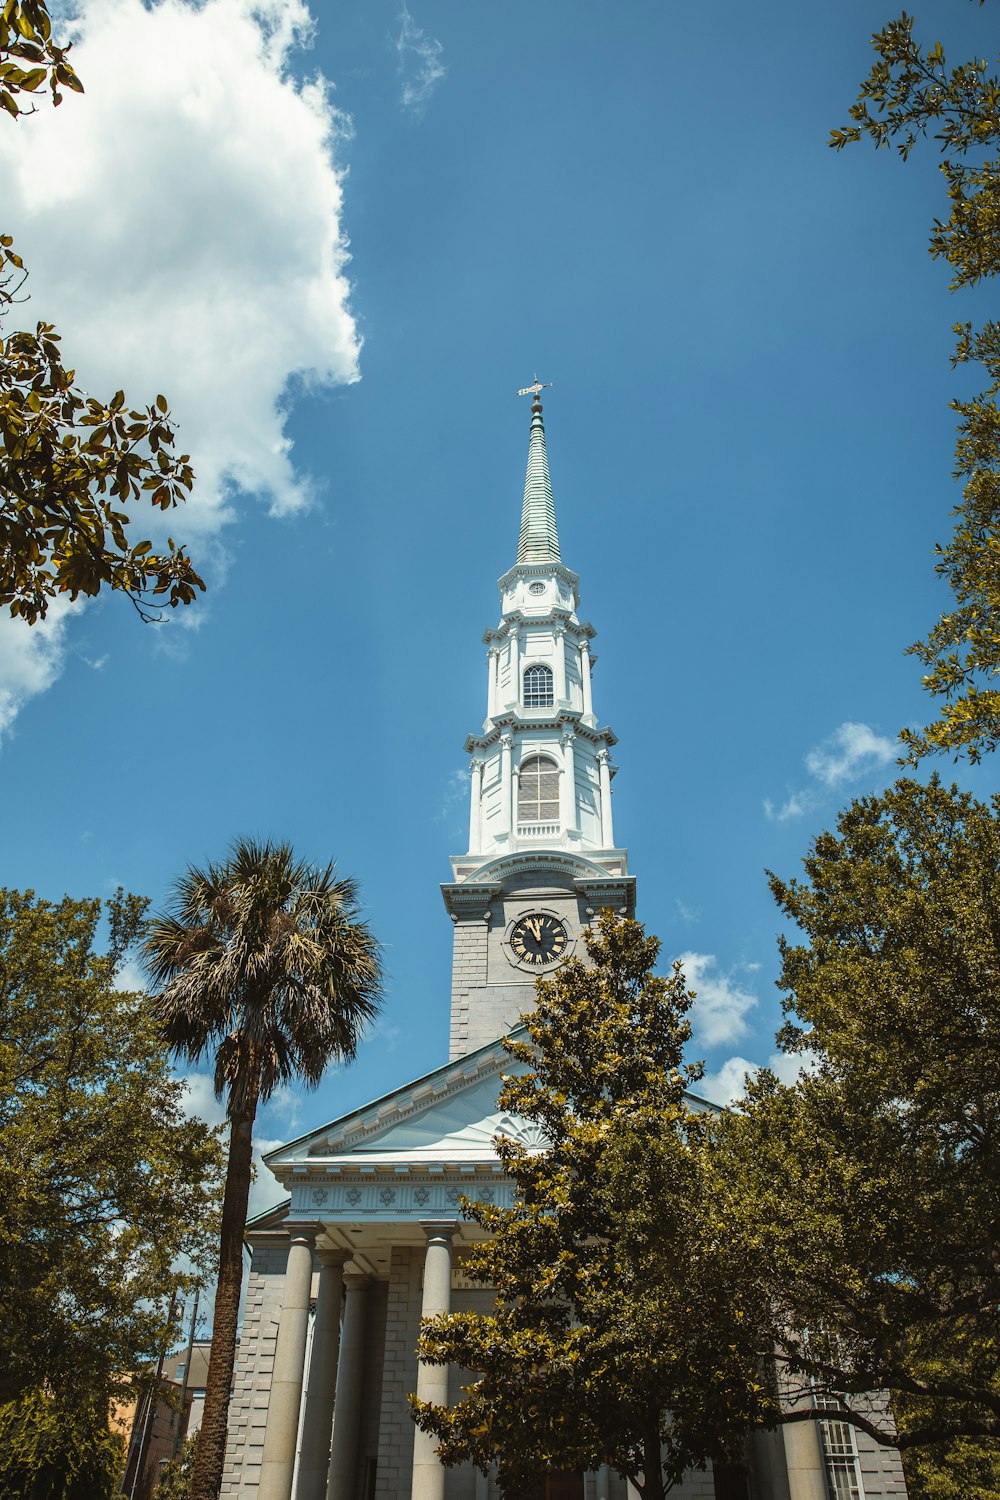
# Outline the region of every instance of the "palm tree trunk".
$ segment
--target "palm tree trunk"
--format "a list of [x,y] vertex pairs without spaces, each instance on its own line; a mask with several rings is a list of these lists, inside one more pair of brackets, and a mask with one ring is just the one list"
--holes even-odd
[[243,1273],[243,1241],[252,1171],[252,1130],[258,1101],[254,1096],[245,1114],[232,1120],[220,1235],[220,1253],[212,1338],[202,1421],[198,1436],[189,1500],[218,1500],[222,1482],[226,1447],[229,1409],[238,1329],[238,1315]]

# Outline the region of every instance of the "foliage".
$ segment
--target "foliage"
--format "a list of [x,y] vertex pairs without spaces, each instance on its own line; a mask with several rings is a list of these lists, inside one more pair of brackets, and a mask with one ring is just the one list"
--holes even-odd
[[157,1484],[150,1500],[189,1500],[197,1436],[193,1435],[185,1439],[180,1455],[164,1464]]
[[[140,409],[129,407],[121,390],[104,402],[86,395],[75,383],[75,372],[63,364],[59,336],[51,324],[38,321],[33,332],[16,331],[0,339],[0,605],[32,624],[44,616],[56,595],[93,596],[104,586],[127,594],[144,620],[158,618],[158,608],[190,603],[205,586],[185,549],[168,537],[167,551],[154,551],[152,542],[127,535],[134,519],[124,507],[143,498],[164,513],[184,500],[194,481],[188,455],[173,453],[174,430],[164,396]],[[0,0],[0,105],[15,118],[31,111],[30,100],[47,79],[56,105],[61,101],[60,86],[82,90],[63,49],[52,43],[49,14],[41,0]],[[0,314],[12,305],[26,276],[10,235],[0,233]]]
[[[108,902],[65,899],[53,904],[26,893],[0,890],[0,1201],[5,1206],[0,1225],[0,1399],[10,1400],[43,1384],[62,1398],[81,1390],[103,1391],[155,1356],[163,1339],[163,1294],[178,1281],[173,1262],[182,1253],[201,1264],[212,1244],[221,1164],[220,1148],[212,1131],[183,1112],[183,1087],[171,1073],[168,1051],[145,996],[115,989],[122,961],[141,924],[145,901],[120,893]],[[108,952],[95,947],[101,919],[109,926]]]
[[63,1403],[48,1392],[37,1390],[22,1395],[17,1401],[0,1406],[0,1493],[8,1500],[112,1500],[118,1489],[125,1454],[122,1436],[109,1430],[106,1407]]
[[[790,1376],[844,1404],[853,1421],[880,1440],[904,1449],[964,1438],[1000,1437],[1000,1348],[996,1315],[1000,1299],[1000,1013],[996,1004],[1000,954],[1000,797],[987,806],[957,790],[903,780],[880,797],[861,798],[840,815],[836,833],[822,833],[805,859],[805,880],[771,880],[780,908],[802,932],[803,941],[782,940],[782,986],[790,1018],[781,1037],[786,1048],[812,1050],[816,1069],[788,1089],[766,1074],[753,1086],[748,1104],[721,1125],[723,1175],[729,1174],[733,1232],[755,1246],[774,1283],[781,1346]],[[863,1393],[889,1391],[901,1431],[895,1436],[877,1399]]]
[[144,497],[161,512],[177,506],[194,481],[188,455],[173,455],[174,431],[165,397],[142,409],[129,408],[121,390],[105,403],[84,394],[62,362],[58,335],[50,324],[39,322],[33,332],[15,332],[0,340],[0,604],[30,623],[43,618],[56,595],[95,596],[103,586],[126,593],[144,620],[156,619],[158,605],[190,604],[204,584],[185,549],[168,537],[166,552],[154,551],[150,540],[131,541],[127,533],[134,520],[123,507]]
[[189,871],[176,883],[171,909],[150,922],[142,945],[147,968],[159,992],[153,1006],[171,1044],[183,1058],[194,1060],[213,1054],[216,1095],[226,1100],[230,1140],[220,1238],[219,1274],[205,1403],[192,1482],[192,1500],[214,1500],[221,1486],[242,1274],[243,1235],[252,1169],[252,1129],[259,1102],[267,1100],[278,1085],[295,1080],[315,1087],[330,1063],[354,1058],[361,1030],[376,1014],[381,994],[379,946],[359,914],[355,882],[297,860],[289,845],[238,841],[223,864]]
[[909,1450],[903,1458],[908,1500],[995,1500],[1000,1491],[1000,1442],[956,1439],[949,1442],[918,1450]]
[[677,967],[669,979],[652,974],[660,944],[637,923],[605,913],[585,938],[592,966],[571,960],[549,981],[538,981],[538,1009],[524,1019],[529,1039],[504,1043],[522,1071],[506,1078],[497,1106],[539,1126],[549,1145],[534,1153],[507,1137],[497,1137],[497,1150],[516,1187],[513,1208],[466,1202],[465,1209],[493,1238],[468,1252],[464,1272],[497,1292],[496,1312],[446,1314],[424,1323],[419,1355],[433,1364],[455,1363],[475,1375],[462,1400],[451,1409],[413,1400],[416,1421],[441,1440],[438,1451],[446,1465],[470,1459],[484,1472],[496,1461],[505,1494],[522,1496],[544,1470],[592,1470],[607,1462],[647,1497],[659,1497],[688,1467],[739,1456],[748,1426],[774,1417],[774,1402],[761,1381],[759,1355],[769,1344],[767,1301],[755,1274],[712,1211],[708,1112],[693,1109],[684,1090],[701,1076],[700,1065],[683,1066],[682,1051],[691,1031],[685,1016],[692,998]]
[[[1000,669],[1000,410],[1000,324],[990,319],[977,332],[968,321],[954,325],[957,342],[952,365],[980,364],[988,376],[988,386],[972,399],[951,403],[959,416],[955,477],[964,482],[963,500],[952,510],[956,519],[952,539],[938,551],[937,570],[950,584],[956,603],[911,650],[929,669],[923,684],[941,703],[939,719],[921,732],[904,732],[911,759],[936,751],[953,751],[974,761],[1000,741],[1000,691],[991,685]],[[952,289],[971,287],[1000,271],[1000,84],[976,58],[949,70],[940,42],[926,50],[913,38],[913,18],[903,14],[871,39],[878,58],[850,111],[852,125],[832,131],[830,143],[836,150],[865,136],[879,149],[894,143],[905,161],[918,139],[931,133],[940,146],[950,209],[947,219],[933,221],[929,252],[952,266]]]
[[51,92],[53,104],[58,106],[62,99],[62,87],[82,94],[83,87],[68,60],[69,47],[59,47],[52,40],[49,10],[42,0],[4,0],[0,13],[0,107],[16,119],[21,114],[33,112],[33,96],[47,84]]

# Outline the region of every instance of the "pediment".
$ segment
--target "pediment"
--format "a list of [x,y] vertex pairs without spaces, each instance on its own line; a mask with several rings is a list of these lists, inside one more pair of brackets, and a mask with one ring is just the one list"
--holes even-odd
[[476,1165],[489,1167],[497,1161],[494,1138],[499,1132],[538,1150],[544,1143],[536,1126],[498,1110],[497,1102],[505,1074],[523,1070],[495,1043],[407,1085],[357,1111],[268,1154],[265,1160],[270,1170],[286,1184],[303,1174],[382,1171]]

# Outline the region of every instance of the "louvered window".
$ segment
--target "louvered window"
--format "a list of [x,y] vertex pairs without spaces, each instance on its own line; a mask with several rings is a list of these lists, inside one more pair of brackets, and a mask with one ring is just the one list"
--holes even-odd
[[555,762],[540,756],[533,756],[521,764],[518,791],[518,823],[558,821],[559,816],[559,772]]
[[529,708],[550,707],[554,704],[553,677],[551,669],[543,665],[535,665],[527,668],[524,674],[524,707]]

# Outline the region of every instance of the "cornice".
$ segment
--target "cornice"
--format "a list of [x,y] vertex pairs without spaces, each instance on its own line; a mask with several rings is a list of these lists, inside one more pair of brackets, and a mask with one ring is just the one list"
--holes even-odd
[[[613,886],[630,882],[634,890],[635,877],[610,872],[604,864],[575,851],[546,848],[528,848],[506,852],[484,859],[467,881],[443,883],[441,889],[447,904],[451,893],[459,893],[472,885],[480,891],[491,885],[501,885],[505,877],[528,870],[551,869],[568,874],[576,885]],[[620,867],[627,868],[627,849],[599,850],[602,861],[614,860]]]
[[488,628],[483,632],[482,642],[488,645],[506,640],[512,626],[534,626],[561,623],[567,635],[590,641],[596,637],[597,632],[590,622],[580,622],[571,611],[557,606],[538,614],[525,612],[519,608],[504,615],[496,629]]
[[515,578],[533,578],[549,576],[557,576],[569,583],[575,591],[579,585],[579,576],[560,562],[549,559],[532,562],[527,561],[515,564],[498,579],[498,588],[503,592]]
[[[365,1111],[329,1131],[311,1146],[309,1156],[317,1154],[321,1146],[339,1152],[353,1150],[370,1138],[421,1113],[430,1105],[438,1103],[499,1072],[508,1057],[498,1041],[487,1055],[477,1054],[458,1059],[437,1074],[421,1081],[415,1086],[386,1101],[375,1111]],[[308,1159],[287,1165],[293,1172],[309,1168]],[[270,1169],[275,1172],[275,1165],[269,1162]]]
[[530,717],[517,710],[506,709],[493,717],[491,730],[468,736],[464,746],[466,753],[487,749],[494,745],[504,731],[548,730],[557,732],[570,725],[578,737],[594,744],[609,748],[618,743],[618,737],[608,725],[587,725],[581,710],[562,707],[552,714]]

